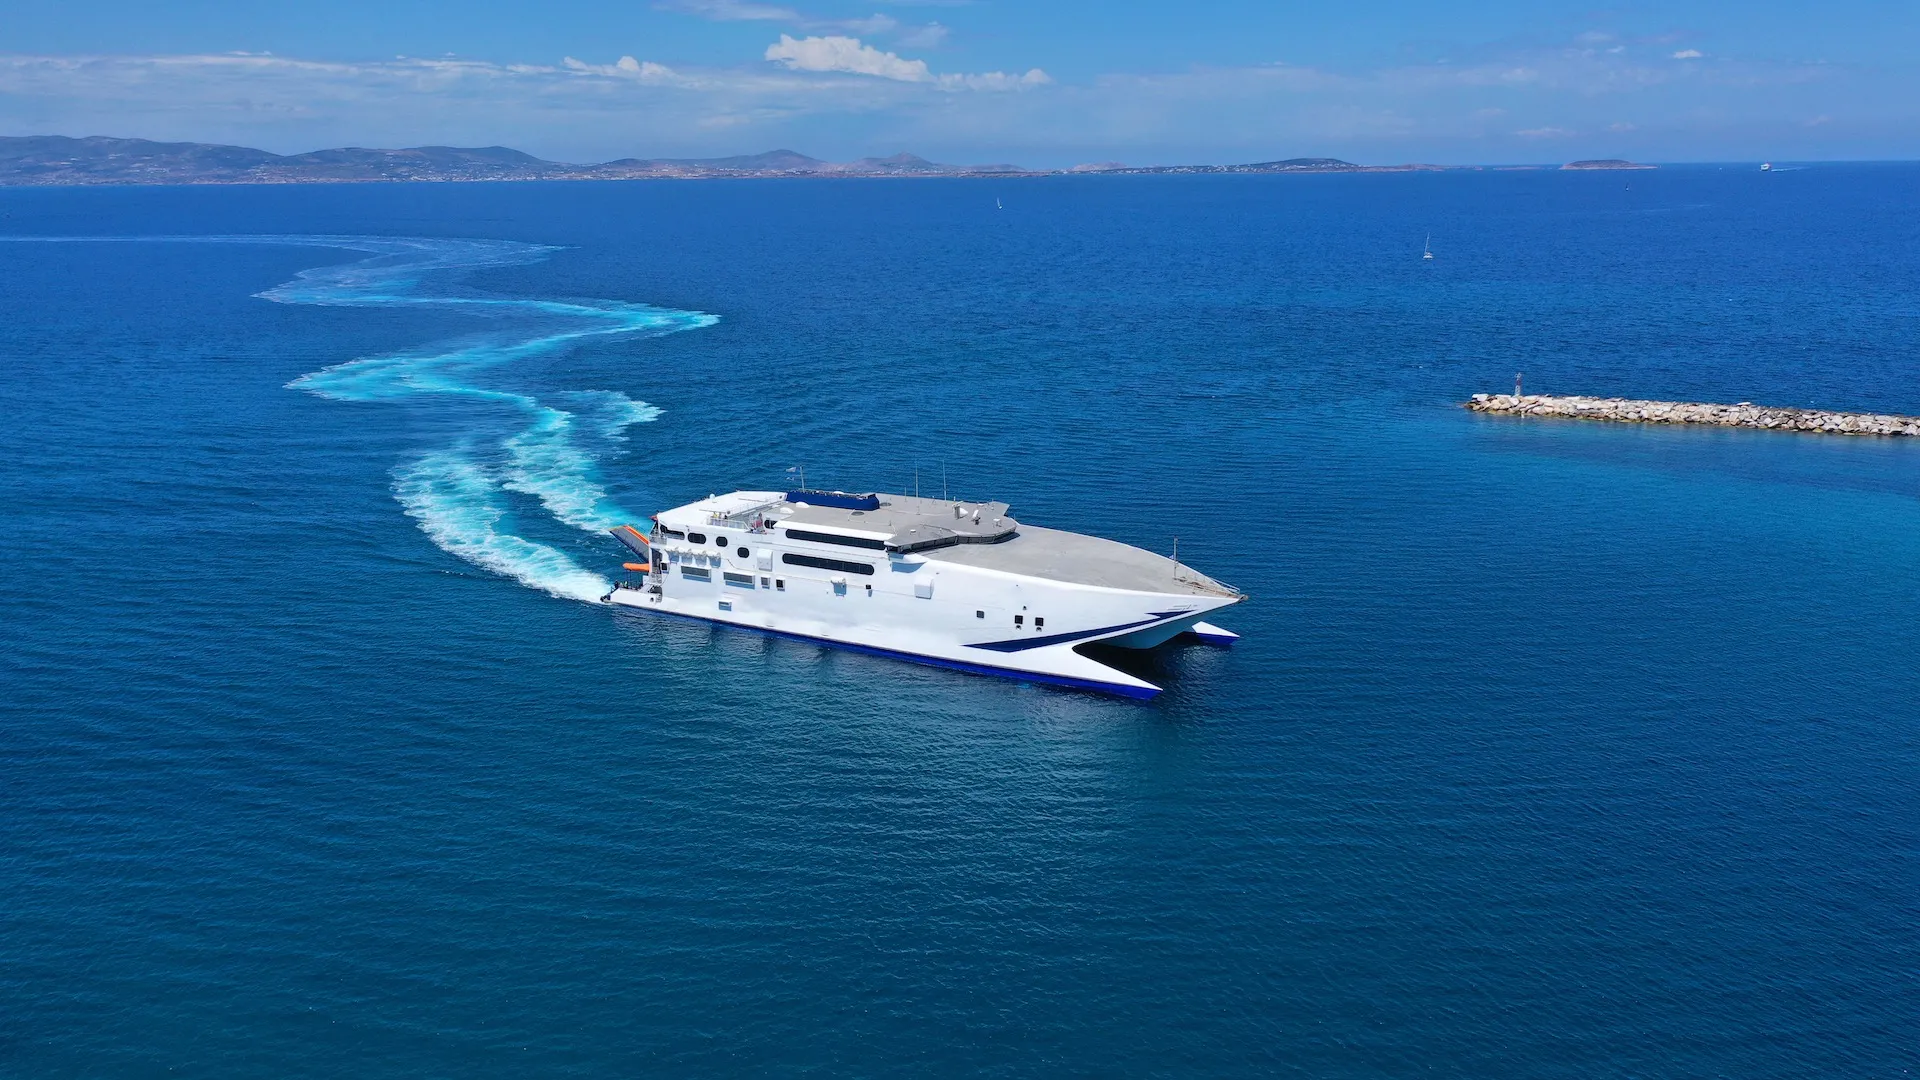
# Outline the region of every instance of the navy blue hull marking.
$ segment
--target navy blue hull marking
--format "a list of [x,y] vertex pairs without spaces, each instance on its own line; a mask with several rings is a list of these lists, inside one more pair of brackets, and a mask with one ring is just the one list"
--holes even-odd
[[1159,612],[1149,613],[1149,618],[1138,621],[1090,630],[1070,632],[1039,637],[1009,639],[983,643],[969,643],[968,647],[1008,653],[1070,642],[1145,626],[1171,618],[1190,615],[1195,613],[1191,609],[1175,612]]

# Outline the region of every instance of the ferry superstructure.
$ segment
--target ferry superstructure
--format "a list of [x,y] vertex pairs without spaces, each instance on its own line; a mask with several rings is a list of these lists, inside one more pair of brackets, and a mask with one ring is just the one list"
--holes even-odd
[[792,490],[731,492],[658,513],[647,531],[624,525],[612,533],[645,561],[626,565],[644,577],[620,583],[604,598],[608,603],[818,641],[935,665],[1142,698],[1158,695],[1160,687],[1090,658],[1078,650],[1091,644],[1146,650],[1184,633],[1218,645],[1237,637],[1203,620],[1208,614],[1246,599],[1245,595],[1170,558],[1107,539],[1018,523],[1005,504],[891,494]]

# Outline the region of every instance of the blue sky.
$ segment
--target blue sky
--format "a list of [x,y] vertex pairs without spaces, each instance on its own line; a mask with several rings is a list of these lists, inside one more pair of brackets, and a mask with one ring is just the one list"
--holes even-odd
[[403,0],[265,4],[196,0],[16,0],[0,28],[0,134],[104,134],[241,143],[285,152],[339,145],[506,144],[560,160],[723,154],[786,147],[836,159],[909,150],[942,160],[1025,164],[1231,162],[1328,155],[1371,163],[1554,162],[1601,155],[1668,161],[1920,158],[1920,3],[1844,0],[1822,5],[1707,0],[1609,9],[1545,3],[1285,3],[1009,2],[1005,0],[588,0],[562,5],[481,0],[457,5]]

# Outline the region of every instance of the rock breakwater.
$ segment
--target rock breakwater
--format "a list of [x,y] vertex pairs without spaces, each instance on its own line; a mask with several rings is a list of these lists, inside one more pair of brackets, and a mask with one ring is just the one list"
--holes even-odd
[[1477,394],[1464,407],[1475,412],[1640,423],[1693,424],[1836,434],[1894,436],[1920,436],[1920,417],[1767,407],[1744,403],[1730,405],[1572,396]]

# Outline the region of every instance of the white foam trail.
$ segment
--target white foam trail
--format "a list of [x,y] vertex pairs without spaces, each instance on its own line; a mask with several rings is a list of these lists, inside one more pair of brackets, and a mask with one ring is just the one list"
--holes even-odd
[[626,428],[632,425],[654,421],[662,414],[659,408],[645,402],[635,400],[618,391],[579,391],[563,395],[569,400],[581,403],[594,411],[595,431],[605,439],[622,442],[627,441]]
[[[256,295],[274,302],[326,306],[428,306],[483,318],[495,324],[493,333],[456,344],[359,358],[299,376],[287,386],[336,400],[371,401],[433,394],[494,402],[525,415],[526,427],[492,446],[493,464],[475,462],[472,438],[395,470],[395,495],[436,544],[466,560],[558,596],[594,600],[608,591],[608,583],[551,547],[500,531],[507,514],[500,496],[505,489],[532,495],[561,523],[597,532],[638,518],[613,502],[598,479],[596,455],[576,443],[572,412],[545,404],[529,393],[474,384],[470,379],[483,370],[562,351],[583,338],[613,335],[657,336],[714,325],[718,316],[619,301],[522,299],[472,295],[447,287],[423,291],[427,274],[535,263],[561,249],[512,241],[392,237],[254,235],[248,236],[0,238],[68,242],[181,242],[326,247],[361,252],[369,256],[353,263],[303,270],[291,280]],[[565,391],[562,395],[593,410],[594,433],[604,442],[624,442],[629,426],[657,419],[660,409],[615,391]]]
[[612,503],[594,475],[594,459],[571,442],[572,415],[562,410],[541,406],[540,419],[524,431],[504,441],[509,461],[504,487],[537,497],[551,515],[565,524],[597,533],[635,520],[634,516]]
[[558,597],[594,602],[611,590],[611,584],[554,548],[500,530],[507,513],[497,500],[498,485],[478,466],[451,450],[432,454],[395,472],[394,492],[406,512],[437,545],[460,558]]

